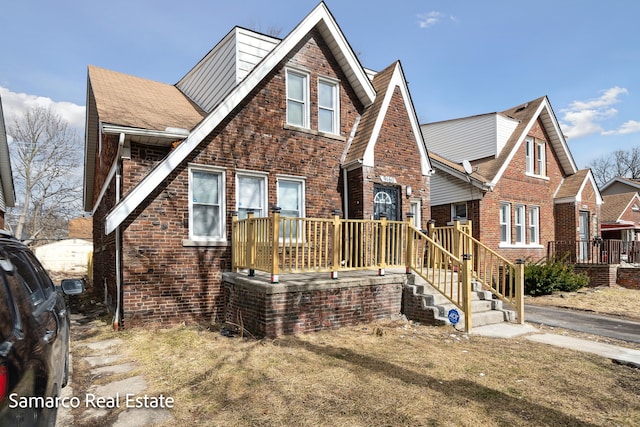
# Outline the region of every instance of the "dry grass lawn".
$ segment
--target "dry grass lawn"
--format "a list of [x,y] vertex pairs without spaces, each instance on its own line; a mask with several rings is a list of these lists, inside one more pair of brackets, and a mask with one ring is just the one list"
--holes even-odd
[[127,357],[136,362],[149,383],[149,394],[172,396],[176,401],[172,426],[208,425],[213,426],[487,426],[640,426],[640,370],[618,365],[604,358],[534,343],[523,338],[497,339],[462,334],[449,327],[430,327],[402,321],[387,321],[323,332],[265,340],[223,337],[219,331],[190,327],[150,331],[138,329],[117,334],[126,342],[122,347]]
[[557,292],[552,295],[536,297],[526,297],[525,304],[552,306],[582,310],[611,315],[621,316],[640,321],[640,290],[634,289],[627,289],[619,286],[609,287],[584,288],[576,292]]

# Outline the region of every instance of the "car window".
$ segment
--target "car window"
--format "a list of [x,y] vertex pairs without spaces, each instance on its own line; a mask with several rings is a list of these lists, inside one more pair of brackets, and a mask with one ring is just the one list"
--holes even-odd
[[27,252],[23,253],[33,266],[33,267],[36,272],[37,276],[39,277],[40,283],[47,298],[53,293],[55,292],[55,287],[48,274],[36,257],[32,253]]
[[35,307],[39,306],[45,299],[45,294],[40,284],[39,279],[32,265],[24,258],[20,252],[10,252],[9,256],[17,271],[17,274],[23,284],[29,293],[32,305]]

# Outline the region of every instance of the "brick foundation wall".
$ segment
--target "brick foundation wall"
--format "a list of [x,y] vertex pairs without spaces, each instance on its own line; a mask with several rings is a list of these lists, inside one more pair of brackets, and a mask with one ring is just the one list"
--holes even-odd
[[231,273],[224,273],[225,302],[225,319],[237,325],[241,325],[254,336],[274,338],[281,335],[302,333],[329,329],[387,318],[400,313],[402,289],[407,278],[402,274],[389,275],[380,277],[363,273],[356,278],[347,278],[306,281],[302,283],[271,284],[266,281]]
[[577,264],[573,266],[576,273],[586,272],[590,279],[589,287],[608,286],[612,286],[616,284],[617,278],[617,265],[583,264]]
[[617,285],[630,289],[640,290],[640,269],[632,267],[618,267],[617,272]]

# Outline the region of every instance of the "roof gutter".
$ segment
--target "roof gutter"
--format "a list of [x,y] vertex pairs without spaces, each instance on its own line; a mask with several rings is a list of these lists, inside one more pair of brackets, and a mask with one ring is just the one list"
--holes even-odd
[[168,127],[163,131],[129,127],[107,124],[103,124],[102,131],[105,134],[125,134],[131,136],[139,136],[152,137],[166,139],[185,139],[189,134],[189,130],[184,129]]

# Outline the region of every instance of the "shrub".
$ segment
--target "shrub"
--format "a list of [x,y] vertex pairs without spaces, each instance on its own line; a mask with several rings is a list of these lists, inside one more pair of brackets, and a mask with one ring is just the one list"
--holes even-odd
[[575,273],[572,265],[564,263],[560,260],[555,259],[544,262],[527,262],[525,265],[525,274],[524,285],[526,294],[534,296],[547,295],[551,294],[555,291],[561,291],[568,292],[575,291],[589,284],[589,276],[585,273]]

